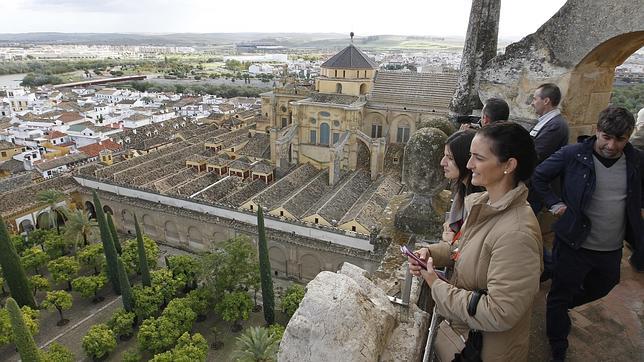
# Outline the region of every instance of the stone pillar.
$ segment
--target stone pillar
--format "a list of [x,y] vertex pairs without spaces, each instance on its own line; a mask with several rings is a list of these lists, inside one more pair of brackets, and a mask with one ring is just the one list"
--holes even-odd
[[275,167],[279,167],[279,157],[277,148],[276,144],[278,131],[276,127],[271,127],[270,130],[270,144],[271,162]]
[[497,54],[497,42],[501,0],[473,0],[471,10],[460,70],[459,82],[450,104],[450,112],[465,115],[470,114],[473,109],[481,109],[482,105],[478,93],[481,70],[485,64]]

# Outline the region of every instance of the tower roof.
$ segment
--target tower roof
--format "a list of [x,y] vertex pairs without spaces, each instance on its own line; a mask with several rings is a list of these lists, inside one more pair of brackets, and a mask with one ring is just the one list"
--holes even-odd
[[363,52],[352,44],[351,44],[322,64],[321,67],[326,68],[334,68],[357,69],[377,69],[378,65]]

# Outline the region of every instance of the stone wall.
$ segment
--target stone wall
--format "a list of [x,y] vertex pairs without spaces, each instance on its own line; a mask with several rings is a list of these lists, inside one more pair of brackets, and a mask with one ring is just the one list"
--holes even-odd
[[644,14],[641,1],[623,0],[609,0],[600,2],[593,0],[568,0],[557,13],[534,33],[507,47],[505,53],[492,59],[483,70],[480,83],[479,95],[482,100],[492,97],[501,97],[510,103],[511,117],[535,119],[536,115],[530,106],[531,96],[538,85],[548,82],[556,83],[564,94],[561,106],[563,114],[571,126],[571,142],[579,135],[593,133],[599,111],[607,106],[610,100],[615,68],[644,45]]

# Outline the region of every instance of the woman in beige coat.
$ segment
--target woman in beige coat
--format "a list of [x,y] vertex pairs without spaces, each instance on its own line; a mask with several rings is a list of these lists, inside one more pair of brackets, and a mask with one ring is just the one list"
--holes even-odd
[[[420,258],[427,261],[427,269],[422,268],[409,257],[409,268],[412,273],[423,277],[430,286],[439,314],[452,322],[452,326],[467,338],[467,329],[476,329],[483,332],[482,361],[526,361],[528,356],[529,327],[532,304],[539,287],[539,281],[542,265],[542,245],[539,225],[527,201],[528,190],[523,182],[529,179],[535,167],[536,155],[533,142],[528,132],[519,125],[502,121],[480,129],[471,144],[471,156],[467,166],[472,172],[472,185],[486,187],[487,192],[472,194],[465,199],[469,214],[462,229],[457,251],[448,243],[435,244],[416,252]],[[468,314],[467,307],[473,292],[478,289],[486,289],[488,294],[481,297],[474,317]],[[454,265],[454,272],[449,283],[440,280],[433,271],[433,266],[443,266]]]

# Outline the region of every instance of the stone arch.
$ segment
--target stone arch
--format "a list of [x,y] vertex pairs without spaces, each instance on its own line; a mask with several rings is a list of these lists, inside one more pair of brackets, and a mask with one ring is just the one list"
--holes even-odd
[[300,278],[306,280],[312,280],[321,270],[322,272],[321,265],[322,265],[318,257],[312,254],[304,254],[300,259]]
[[34,230],[34,226],[31,220],[27,219],[24,219],[19,223],[18,228],[20,233],[25,232],[29,233],[30,231]]
[[90,220],[91,219],[96,219],[96,213],[95,208],[93,203],[89,201],[86,201],[84,205],[85,206],[85,210],[88,212]]
[[177,226],[173,221],[169,220],[165,223],[164,227],[165,237],[167,241],[172,241],[179,242],[180,240],[180,236],[178,231]]
[[132,227],[134,226],[134,219],[133,214],[130,210],[126,209],[123,209],[121,213],[122,214],[122,218],[123,224],[125,228]]
[[359,90],[359,94],[361,95],[365,95],[367,92],[367,85],[366,83],[362,83],[360,86]]
[[[644,13],[640,9],[641,3],[636,2],[609,0],[601,3],[591,0],[568,0],[558,12],[534,33],[507,47],[505,53],[497,56],[488,62],[482,70],[479,87],[479,98],[499,97],[509,102],[512,119],[533,121],[537,118],[529,104],[530,97],[539,84],[549,82],[557,84],[562,91],[563,96],[560,108],[571,126],[570,138],[573,143],[578,135],[592,132],[599,111],[608,105],[614,77],[614,69],[644,45]],[[459,88],[472,85],[460,84]]]
[[51,227],[49,216],[47,211],[42,211],[44,212],[39,213],[37,217],[36,218],[36,227],[40,229],[49,228]]
[[288,273],[286,253],[279,247],[274,246],[269,248],[268,252],[269,254],[270,264],[273,271],[274,276],[278,276],[286,277]]
[[411,135],[415,130],[415,126],[413,120],[409,115],[405,114],[401,114],[394,118],[391,124],[389,131],[390,139],[388,140],[392,143],[404,143],[408,140]]
[[320,129],[319,144],[328,146],[330,142],[330,128],[329,124],[325,122],[321,122],[320,125]]
[[188,243],[190,247],[195,247],[193,248],[199,249],[203,248],[204,244],[203,236],[200,230],[194,226],[190,226],[188,229]]
[[370,137],[374,139],[374,125],[380,126],[380,137],[386,137],[389,133],[389,126],[385,117],[382,113],[374,112],[365,113],[362,131]]
[[370,170],[371,164],[371,152],[368,144],[358,138],[357,147],[357,155],[356,168],[359,169]]
[[104,205],[103,207],[103,211],[106,213],[108,213],[113,216],[114,214],[114,213],[111,207],[107,205]]
[[144,214],[141,219],[143,232],[149,236],[154,237],[158,236],[157,233],[157,229],[153,219],[152,216],[148,215],[149,214]]

